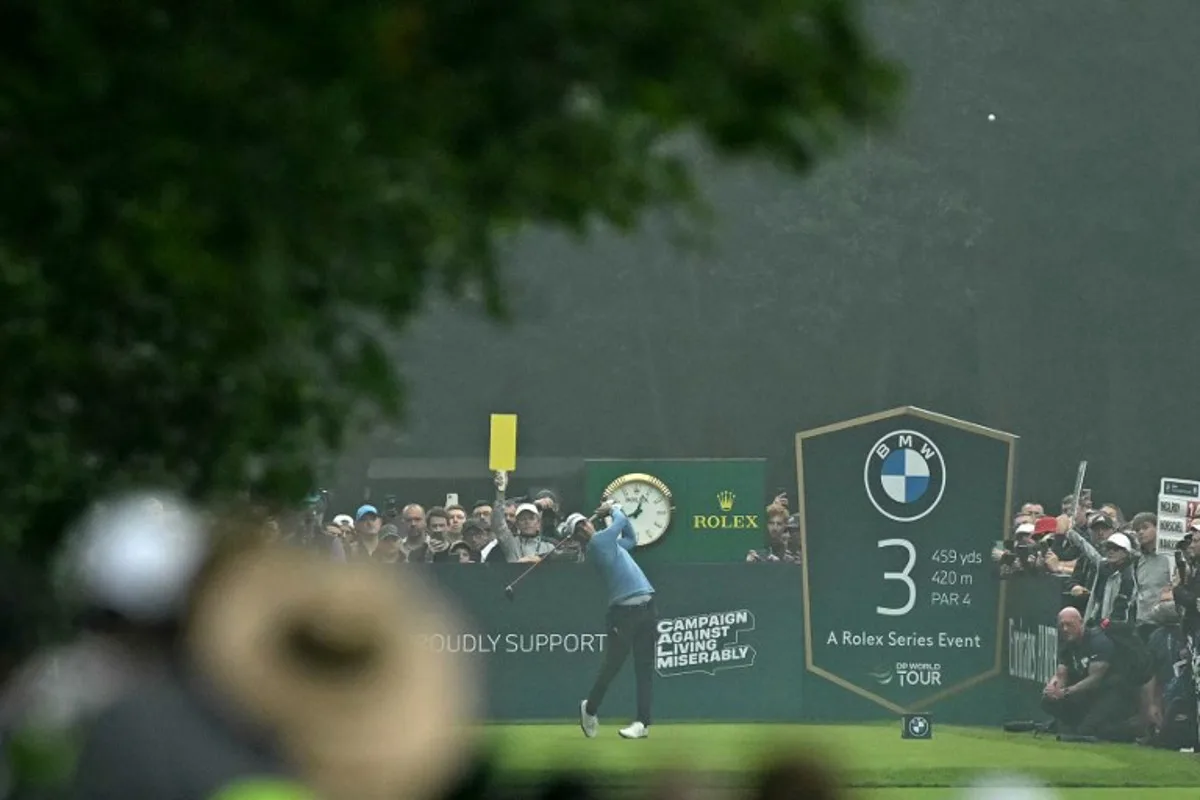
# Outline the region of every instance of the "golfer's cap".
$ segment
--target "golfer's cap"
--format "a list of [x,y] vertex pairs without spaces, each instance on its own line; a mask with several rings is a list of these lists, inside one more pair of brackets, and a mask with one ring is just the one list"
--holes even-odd
[[1034,524],[1026,522],[1017,527],[1016,532],[1019,535],[1032,535],[1036,529]]
[[518,506],[516,513],[519,517],[520,514],[528,512],[540,516],[540,510],[534,503],[523,503]]
[[379,516],[379,512],[375,506],[368,504],[364,504],[358,508],[355,514],[355,521],[360,520],[369,515]]
[[565,523],[564,527],[567,533],[573,533],[578,525],[587,521],[587,516],[577,512],[569,515]]
[[1133,547],[1129,537],[1122,533],[1115,533],[1108,537],[1105,543],[1119,548],[1129,552],[1133,552]]
[[1036,536],[1041,536],[1057,533],[1057,518],[1049,516],[1043,516],[1035,521],[1033,534]]
[[351,516],[347,514],[339,514],[334,517],[332,521],[333,524],[339,526],[347,526],[353,524],[353,520]]

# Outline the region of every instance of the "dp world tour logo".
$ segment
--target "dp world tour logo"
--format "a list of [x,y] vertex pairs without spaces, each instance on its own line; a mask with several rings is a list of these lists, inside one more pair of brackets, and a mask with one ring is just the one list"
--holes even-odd
[[944,493],[946,478],[945,464],[940,450],[927,436],[911,430],[898,430],[881,437],[868,454],[864,470],[864,481],[868,497],[876,509],[886,517],[899,522],[913,522],[926,516],[938,505]]

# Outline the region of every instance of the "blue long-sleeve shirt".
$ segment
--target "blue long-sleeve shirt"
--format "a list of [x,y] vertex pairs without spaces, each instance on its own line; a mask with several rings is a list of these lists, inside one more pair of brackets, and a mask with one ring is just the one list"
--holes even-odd
[[620,509],[614,509],[610,526],[594,535],[588,545],[586,561],[594,564],[604,580],[610,605],[616,605],[638,596],[654,594],[654,589],[641,569],[630,554],[636,545],[636,535],[629,519]]

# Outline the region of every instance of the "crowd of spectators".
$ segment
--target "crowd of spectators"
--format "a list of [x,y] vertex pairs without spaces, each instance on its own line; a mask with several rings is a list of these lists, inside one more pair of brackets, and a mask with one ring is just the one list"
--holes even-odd
[[[327,550],[334,561],[371,561],[387,563],[447,563],[470,564],[509,562],[531,563],[542,560],[579,563],[586,554],[574,532],[587,518],[583,513],[563,513],[556,493],[546,488],[528,497],[507,497],[507,475],[497,472],[494,477],[496,492],[492,501],[479,500],[469,507],[458,504],[427,507],[417,503],[399,504],[389,499],[382,509],[372,504],[361,504],[352,514],[338,513],[327,522],[318,519],[319,535],[312,536],[311,546]],[[780,494],[766,507],[763,547],[747,551],[746,562],[800,564],[799,517],[789,511],[787,494]]]
[[1058,616],[1058,653],[1056,673],[1044,688],[1043,707],[1054,720],[1045,727],[1063,737],[1134,742],[1184,749],[1197,747],[1197,688],[1200,683],[1200,638],[1192,617],[1197,614],[1195,577],[1200,560],[1200,520],[1192,521],[1189,532],[1179,543],[1160,547],[1157,516],[1152,512],[1141,512],[1128,519],[1118,505],[1107,502],[1095,508],[1087,491],[1063,498],[1058,516],[1047,515],[1040,503],[1026,503],[1013,521],[1012,537],[997,544],[991,555],[1004,579],[1035,575],[1052,575],[1062,582],[1062,608]]

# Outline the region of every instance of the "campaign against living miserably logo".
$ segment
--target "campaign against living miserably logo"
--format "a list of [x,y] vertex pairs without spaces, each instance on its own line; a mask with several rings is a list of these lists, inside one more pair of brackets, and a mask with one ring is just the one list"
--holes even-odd
[[745,609],[662,619],[657,625],[655,664],[657,673],[663,678],[690,673],[703,673],[714,676],[720,670],[753,666],[756,654],[754,647],[739,641],[739,635],[755,629],[754,613]]
[[882,437],[873,445],[867,457],[864,469],[864,482],[867,494],[873,506],[883,515],[897,522],[912,522],[927,516],[941,501],[946,486],[946,469],[943,457],[937,445],[925,435],[911,430],[896,430]]

